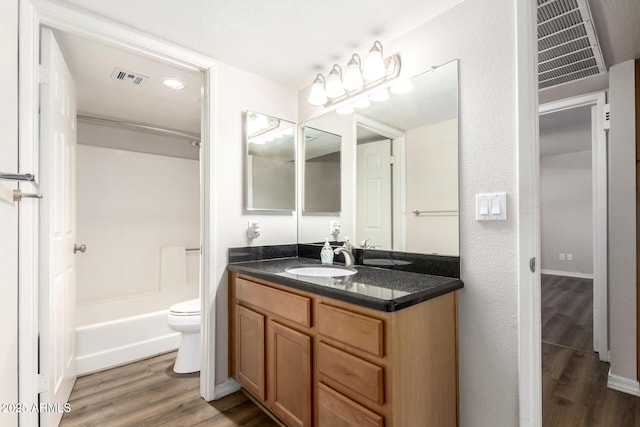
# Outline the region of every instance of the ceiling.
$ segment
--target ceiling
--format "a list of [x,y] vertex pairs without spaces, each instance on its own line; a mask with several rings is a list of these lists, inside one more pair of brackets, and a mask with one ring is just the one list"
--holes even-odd
[[540,130],[540,155],[545,156],[561,154],[580,151],[591,150],[591,106],[584,106],[582,107],[572,108],[547,114],[541,115],[539,120]]
[[[160,125],[163,127],[192,133],[196,135],[200,135],[201,72],[181,68],[97,42],[62,32],[56,30],[55,36],[75,82],[78,99],[78,113],[84,115],[113,118],[140,123]],[[148,77],[142,84],[137,85],[111,78],[115,66],[119,68]],[[174,77],[184,82],[185,86],[182,90],[170,89],[162,84],[162,80],[167,77]]]
[[383,43],[392,40],[461,2],[462,0],[353,0],[241,0],[165,0],[143,1],[119,0],[67,0],[66,2],[142,31],[170,41],[184,47],[281,83],[297,90],[309,85],[317,72],[327,72],[333,63],[346,64],[353,52],[365,54],[376,39]]

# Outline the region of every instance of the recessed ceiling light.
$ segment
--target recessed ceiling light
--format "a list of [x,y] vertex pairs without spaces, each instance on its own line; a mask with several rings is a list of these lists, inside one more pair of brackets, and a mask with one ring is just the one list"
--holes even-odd
[[178,90],[184,88],[184,83],[181,81],[177,79],[173,78],[167,78],[163,80],[163,84],[169,88]]

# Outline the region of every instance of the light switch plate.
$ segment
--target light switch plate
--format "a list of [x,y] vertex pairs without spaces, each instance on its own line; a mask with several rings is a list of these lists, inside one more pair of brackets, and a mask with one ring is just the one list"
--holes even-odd
[[507,220],[506,203],[506,193],[502,192],[503,193],[498,193],[476,194],[476,220],[480,221]]

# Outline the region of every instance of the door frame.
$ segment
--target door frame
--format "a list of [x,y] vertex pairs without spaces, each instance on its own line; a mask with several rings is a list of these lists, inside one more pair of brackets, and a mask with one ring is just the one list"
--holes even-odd
[[[44,26],[85,37],[203,73],[203,88],[201,116],[200,198],[202,259],[200,276],[202,285],[200,291],[202,316],[201,333],[202,366],[200,380],[200,393],[205,400],[212,400],[215,395],[215,329],[215,286],[213,274],[216,267],[217,254],[214,245],[215,211],[211,206],[215,199],[214,175],[212,171],[215,152],[215,107],[214,100],[216,65],[215,60],[176,45],[79,9],[54,3],[48,0],[19,0],[19,159],[20,171],[34,173],[39,179],[39,131],[38,127],[40,26]],[[38,404],[39,383],[38,374],[38,316],[39,212],[37,203],[19,207],[19,279],[18,318],[19,350],[19,401],[29,407]],[[22,412],[19,418],[20,426],[38,426],[38,412]]]
[[[354,122],[354,132],[353,139],[356,143],[353,146],[353,170],[357,171],[357,128],[362,127],[383,137],[391,140],[393,164],[392,171],[392,240],[393,250],[398,251],[404,251],[406,248],[406,178],[406,139],[404,131],[358,114],[354,114],[353,118]],[[354,197],[352,209],[357,214],[357,201]],[[352,226],[352,230],[356,231],[355,214]],[[355,187],[357,180],[354,180],[354,185],[353,194],[357,194]]]
[[[565,99],[540,105],[539,114],[544,115],[573,108],[587,106],[596,107],[596,136],[592,135],[592,209],[593,219],[592,223],[593,245],[593,322],[594,326],[593,331],[594,351],[598,352],[600,361],[610,361],[608,341],[608,280],[607,223],[608,219],[607,214],[607,139],[604,127],[604,112],[606,97],[605,91]],[[592,133],[594,128],[592,122]]]

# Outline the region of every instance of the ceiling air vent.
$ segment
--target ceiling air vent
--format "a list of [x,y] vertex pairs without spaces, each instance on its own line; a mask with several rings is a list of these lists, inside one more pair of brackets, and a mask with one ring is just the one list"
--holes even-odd
[[539,89],[544,89],[607,72],[595,32],[589,8],[585,0],[537,0],[538,40],[538,67]]
[[115,80],[120,81],[138,86],[141,86],[149,78],[143,75],[115,67],[110,77]]

